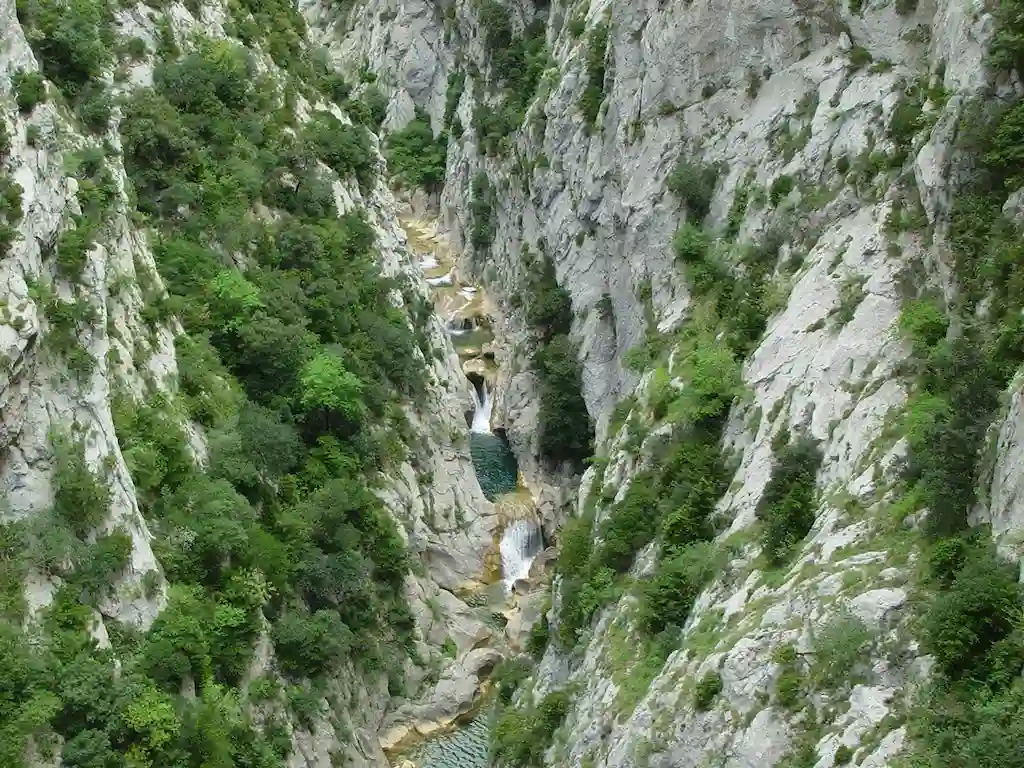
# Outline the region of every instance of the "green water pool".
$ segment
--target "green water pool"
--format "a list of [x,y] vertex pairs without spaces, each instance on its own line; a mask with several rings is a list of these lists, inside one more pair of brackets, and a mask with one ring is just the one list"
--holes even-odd
[[405,756],[421,768],[488,768],[489,734],[489,714],[481,713],[471,722],[466,725],[438,736],[415,747]]
[[493,502],[498,496],[515,491],[517,487],[518,465],[506,441],[500,437],[490,434],[472,433],[470,445],[473,464],[478,480],[486,498]]

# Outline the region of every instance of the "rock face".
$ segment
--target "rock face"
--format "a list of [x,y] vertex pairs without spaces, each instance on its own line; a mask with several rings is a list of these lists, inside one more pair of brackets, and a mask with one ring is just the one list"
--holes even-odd
[[[14,72],[40,70],[11,1],[0,3],[3,46],[0,87],[11,146],[4,151],[4,170],[20,187],[23,213],[16,237],[0,265],[0,521],[45,520],[54,498],[53,481],[59,435],[80,448],[85,464],[110,487],[109,515],[91,536],[123,528],[130,537],[130,555],[111,595],[102,602],[94,635],[108,647],[105,619],[147,630],[167,603],[166,584],[114,426],[112,404],[117,391],[141,396],[160,393],[173,403],[179,394],[175,337],[182,329],[173,317],[153,328],[144,288],[163,294],[149,241],[150,232],[133,216],[117,131],[110,131],[107,156],[119,199],[86,258],[81,278],[70,283],[55,269],[53,255],[59,234],[75,226],[82,183],[68,174],[71,155],[84,147],[101,147],[100,139],[89,137],[57,98],[28,109],[15,110]],[[409,460],[387,475],[381,493],[419,566],[407,579],[406,593],[415,618],[419,664],[408,669],[410,695],[434,721],[447,721],[467,710],[478,693],[479,678],[501,658],[498,651],[479,648],[491,642],[496,631],[453,592],[478,586],[485,575],[485,556],[492,547],[496,521],[473,473],[464,414],[474,399],[439,317],[430,316],[424,331],[426,344],[437,351],[428,361],[428,382],[420,408],[409,409]],[[288,722],[293,744],[289,767],[326,766],[341,758],[353,766],[386,766],[377,732],[389,707],[400,708],[383,682],[352,670],[332,681],[325,714],[310,725]],[[415,294],[426,298],[428,290],[398,221],[398,205],[384,182],[360,193],[354,179],[336,179],[333,187],[340,211],[363,209],[375,233],[383,274],[404,280]],[[188,41],[193,32],[225,39],[226,7],[215,3],[198,7],[171,4],[164,15],[142,5],[121,8],[115,23],[118,32],[156,50],[160,33]],[[51,308],[61,301],[91,311],[75,318],[82,373],[72,370]],[[41,573],[29,572],[24,595],[30,617],[51,603],[56,581]],[[119,94],[153,83],[153,64],[143,53],[111,87]],[[278,673],[273,647],[264,633],[248,678]],[[207,448],[202,427],[184,422],[196,461],[205,463]],[[268,57],[258,61],[265,72],[277,72]],[[310,105],[301,99],[296,111],[309,113]],[[452,642],[452,659],[440,649]],[[383,163],[374,145],[374,162]]]
[[[498,4],[516,35],[539,19],[550,60],[532,100],[495,153],[478,114],[502,102],[487,80],[490,55],[482,4],[453,0],[440,9],[405,0],[395,4],[369,1],[363,18],[332,28],[331,54],[349,70],[367,62],[390,99],[392,126],[411,118],[410,102],[426,110],[441,131],[443,89],[458,70],[467,76],[454,113],[465,132],[450,141],[439,216],[467,252],[462,268],[478,275],[501,311],[495,330],[499,369],[493,423],[506,429],[525,477],[552,527],[564,521],[564,506],[605,509],[605,493],[621,500],[655,435],[633,434],[612,416],[623,399],[642,422],[653,372],[628,367],[626,352],[654,334],[670,334],[692,322],[693,303],[673,255],[672,240],[687,214],[669,178],[680,159],[718,168],[704,229],[737,242],[779,242],[779,263],[768,327],[743,366],[744,395],[732,410],[724,441],[734,475],[717,511],[728,561],[696,601],[681,645],[639,690],[630,647],[632,596],[602,611],[571,654],[550,646],[534,677],[533,699],[567,684],[578,692],[547,764],[605,766],[774,765],[810,739],[812,765],[828,768],[841,748],[860,765],[884,766],[903,748],[905,731],[895,716],[929,668],[907,630],[908,580],[918,553],[908,525],[893,530],[884,517],[907,444],[892,427],[907,402],[909,381],[900,373],[909,351],[896,330],[909,274],[923,265],[940,286],[948,280],[947,226],[953,177],[953,141],[965,103],[988,81],[982,64],[993,20],[968,2],[822,4],[663,0],[485,4],[490,15]],[[599,466],[586,471],[577,498],[564,490],[576,482],[556,477],[535,460],[539,385],[528,360],[532,339],[521,307],[527,279],[521,257],[525,248],[546,253],[571,300],[587,410],[596,424]],[[767,574],[750,543],[757,505],[773,472],[773,440],[800,431],[816,439],[823,450],[816,521],[793,562],[780,574]],[[785,668],[779,649],[793,644],[802,673],[811,668],[827,637],[844,630],[866,633],[863,682],[828,681],[814,694],[841,713],[811,739],[800,717],[770,702]],[[997,436],[991,488],[983,515],[1010,549],[1020,544],[1020,388],[1016,388]],[[489,179],[491,245],[473,249],[475,180]],[[721,675],[721,703],[704,712],[692,705],[694,685],[711,672]],[[588,85],[601,101],[591,125],[584,110]],[[886,156],[897,158],[888,173],[870,166]],[[592,50],[606,24],[605,54]]]
[[[635,631],[636,597],[627,591],[599,610],[573,650],[551,642],[519,701],[525,705],[556,689],[573,690],[572,704],[545,763],[596,768],[776,765],[799,749],[811,765],[886,766],[905,748],[902,712],[931,667],[911,634],[912,572],[919,557],[914,518],[892,519],[893,488],[908,447],[896,425],[908,400],[907,343],[896,330],[907,289],[951,285],[948,222],[958,167],[954,144],[968,100],[990,83],[982,62],[994,22],[984,7],[966,0],[877,0],[843,3],[717,0],[441,0],[367,0],[339,3],[304,0],[302,54],[320,53],[352,82],[374,81],[389,101],[381,132],[398,131],[422,111],[450,138],[437,215],[463,258],[458,271],[480,283],[494,302],[494,426],[505,430],[550,539],[572,515],[602,520],[650,465],[654,446],[671,431],[655,413],[658,392],[682,386],[672,372],[681,333],[703,320],[672,246],[681,224],[703,224],[723,261],[749,246],[770,253],[765,329],[747,355],[721,443],[732,477],[716,508],[715,571],[695,600],[680,641],[656,666]],[[147,630],[168,603],[163,566],[115,430],[113,407],[118,392],[180,398],[174,316],[153,320],[153,294],[163,296],[147,228],[133,213],[118,133],[90,137],[59,99],[19,108],[14,72],[40,70],[11,0],[0,0],[3,46],[0,88],[10,140],[3,169],[22,190],[18,232],[0,266],[0,518],[46,522],[64,439],[110,488],[109,515],[89,536],[124,528],[131,539],[128,563],[99,607],[94,636],[108,646],[108,619]],[[465,415],[474,395],[439,317],[421,323],[429,381],[402,435],[409,458],[388,471],[378,490],[414,558],[403,587],[415,622],[415,657],[404,669],[409,696],[393,696],[384,680],[346,669],[329,681],[322,716],[288,722],[291,767],[385,766],[384,748],[443,727],[474,707],[484,678],[503,655],[487,611],[466,597],[485,583],[500,517],[482,495],[471,464]],[[523,300],[530,282],[524,252],[544,254],[571,302],[583,397],[596,429],[596,460],[581,478],[539,461],[540,387]],[[822,449],[813,524],[783,569],[768,568],[755,542],[756,511],[776,468],[776,444],[797,433],[814,439]],[[115,96],[155,82],[150,54],[171,38],[251,36],[232,16],[236,3],[118,7],[115,31],[143,49],[107,78]],[[1018,382],[992,435],[988,481],[976,517],[990,523],[1004,551],[1020,555],[1024,395]],[[375,234],[382,271],[412,292],[393,299],[409,315],[429,291],[399,222],[400,207],[385,181],[368,187],[333,174],[330,186],[338,213],[363,210]],[[76,221],[87,186],[64,169],[83,146],[105,152],[118,199],[73,285],[53,265],[56,242]],[[533,642],[530,629],[545,610],[554,635],[569,607],[560,604],[557,571],[552,595],[526,589],[506,615],[513,652]],[[298,126],[320,108],[348,121],[342,109],[285,80],[269,51],[257,51],[258,72],[281,78]],[[55,579],[30,571],[23,594],[30,618],[53,600]],[[814,711],[829,714],[813,730],[782,694],[805,676]],[[274,647],[264,630],[247,680],[278,673]],[[654,543],[641,550],[629,573],[639,582],[651,576],[660,553]],[[54,307],[85,307],[72,324],[74,366]],[[182,420],[196,463],[208,460],[205,430]],[[515,43],[522,57],[495,73],[495,49]],[[630,351],[663,343],[668,361]],[[526,82],[531,93],[502,93],[500,81]],[[718,685],[712,704],[697,701],[707,679]],[[1006,217],[1020,219],[1020,193],[1007,202]],[[846,648],[843,676],[825,662]],[[386,165],[375,140],[372,162]],[[245,253],[225,255],[244,267]]]

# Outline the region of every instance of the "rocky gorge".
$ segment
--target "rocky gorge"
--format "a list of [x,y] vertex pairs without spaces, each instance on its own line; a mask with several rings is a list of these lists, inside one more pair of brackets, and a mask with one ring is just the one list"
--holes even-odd
[[1021,221],[1024,30],[1019,4],[939,0],[737,3],[733,0],[327,0],[134,3],[101,0],[3,0],[0,321],[0,753],[13,766],[566,766],[594,768],[909,766],[1017,766],[1024,719],[1021,558]]

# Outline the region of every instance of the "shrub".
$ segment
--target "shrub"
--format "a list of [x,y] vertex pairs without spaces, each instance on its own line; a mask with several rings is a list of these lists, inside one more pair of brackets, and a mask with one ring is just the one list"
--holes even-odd
[[815,683],[822,688],[837,689],[848,684],[852,684],[851,676],[857,663],[865,658],[865,651],[872,638],[872,634],[858,617],[845,612],[829,623],[814,639],[816,657],[812,673]]
[[769,198],[772,205],[777,206],[784,198],[788,196],[795,186],[794,180],[791,176],[783,174],[772,181],[769,191]]
[[541,616],[531,628],[527,642],[527,651],[534,659],[538,660],[542,658],[548,645],[550,630],[549,624],[546,616]]
[[673,243],[677,259],[687,264],[697,264],[703,261],[707,255],[710,245],[710,238],[701,228],[688,222],[683,224],[676,234]]
[[390,135],[387,140],[386,157],[395,176],[404,183],[412,187],[422,187],[430,191],[437,191],[444,184],[447,140],[444,134],[435,139],[430,124],[429,117],[419,111],[417,117],[406,126],[403,130]]
[[54,512],[79,538],[84,538],[106,520],[111,498],[109,489],[105,482],[92,471],[86,462],[84,442],[55,432],[51,437],[54,453]]
[[324,697],[319,691],[303,685],[294,685],[287,687],[286,696],[288,709],[295,717],[300,727],[312,732],[324,709]]
[[563,527],[559,535],[558,559],[557,563],[559,572],[570,577],[576,576],[583,573],[589,561],[592,550],[591,532],[593,521],[592,517],[585,516],[570,519]]
[[525,768],[541,768],[544,754],[552,743],[555,730],[560,726],[569,710],[570,703],[567,693],[560,691],[549,693],[536,707],[524,711],[505,710],[498,719],[493,730],[491,751],[494,758],[509,765]]
[[681,156],[666,181],[667,188],[685,205],[690,216],[701,221],[708,215],[720,171],[719,166],[695,163]]
[[800,700],[803,691],[802,680],[797,668],[797,657],[796,650],[791,644],[777,648],[773,655],[773,662],[779,666],[779,674],[775,683],[776,700],[779,705],[788,709],[795,709]]
[[1015,628],[1015,621],[1022,596],[1015,568],[995,557],[988,548],[979,547],[965,556],[963,565],[957,570],[949,587],[934,598],[923,618],[922,641],[928,653],[933,654],[943,674],[953,679],[992,679],[1005,681],[1015,679],[1023,660],[1024,647],[1009,639]]
[[305,128],[305,140],[315,155],[343,178],[354,175],[363,191],[368,192],[375,180],[376,170],[371,148],[369,134],[364,126],[343,125],[335,116],[325,113],[319,113]]
[[17,5],[19,20],[24,28],[33,30],[28,36],[34,52],[47,78],[53,81],[69,99],[75,100],[89,83],[97,80],[112,59],[113,23],[110,8],[101,0],[25,0]]
[[512,658],[504,660],[498,664],[491,676],[491,680],[496,687],[497,698],[501,704],[509,704],[520,684],[530,676],[530,666],[526,661],[520,658]]
[[85,221],[81,221],[75,229],[67,230],[59,236],[56,250],[58,270],[61,276],[73,282],[80,280],[87,262],[87,254],[93,243],[94,233]]
[[853,69],[862,69],[872,62],[873,58],[870,52],[865,48],[855,44],[851,49],[849,54],[850,60],[850,64]]
[[145,40],[138,37],[131,37],[124,46],[124,52],[127,56],[136,61],[144,59],[148,54]]
[[693,606],[709,574],[709,556],[706,546],[695,545],[683,550],[673,557],[661,561],[654,576],[643,585],[640,601],[639,618],[640,625],[650,634],[656,634],[672,626],[681,628],[685,623]]
[[[919,393],[910,421],[907,506],[928,508],[923,531],[929,544],[927,575],[935,592],[921,621],[922,650],[935,656],[937,679],[912,721],[914,765],[998,766],[1015,764],[1023,725],[1021,718],[1024,689],[1019,678],[1023,657],[1019,620],[1021,601],[1016,565],[1000,561],[983,531],[969,536],[968,514],[974,507],[980,480],[979,464],[988,429],[999,410],[999,396],[1022,363],[1021,294],[1010,286],[1019,280],[1019,234],[1000,212],[1008,194],[1024,175],[1024,157],[1020,152],[1024,108],[1017,97],[1006,103],[979,100],[968,106],[959,128],[957,147],[969,170],[954,197],[950,231],[958,303],[949,308],[956,333],[947,340],[938,309],[912,305],[903,326],[914,342]],[[1024,60],[1024,19],[1019,1],[998,5],[989,63],[995,70],[1019,68]]]
[[600,22],[591,29],[588,35],[586,57],[587,84],[581,97],[580,107],[585,123],[589,127],[593,127],[596,122],[604,96],[604,90],[606,75],[606,68],[605,63],[607,55],[609,28],[606,22]]
[[108,129],[112,113],[112,101],[102,86],[90,88],[84,92],[82,99],[77,111],[80,118],[87,129],[95,133],[105,133]]
[[276,652],[284,672],[296,678],[324,674],[345,657],[352,646],[352,633],[342,621],[337,612],[330,610],[321,610],[312,614],[296,611],[290,611],[274,624],[272,635]]
[[916,355],[921,358],[926,358],[932,349],[945,337],[948,325],[948,321],[942,309],[936,301],[927,299],[919,299],[907,303],[904,307],[899,320],[900,330],[908,337],[912,344]]
[[775,567],[784,564],[800,541],[807,535],[815,520],[815,477],[822,460],[822,454],[816,442],[805,436],[798,438],[779,452],[771,477],[757,506],[757,516],[762,522],[762,549],[769,562]]
[[475,254],[487,254],[493,241],[495,226],[493,219],[493,195],[488,177],[485,171],[480,170],[475,176],[472,183],[471,198],[469,205],[470,219],[472,226],[470,242]]
[[534,358],[535,365],[540,381],[540,405],[538,414],[539,434],[539,449],[542,456],[553,462],[569,462],[578,467],[591,452],[593,429],[581,392],[582,384],[581,366],[576,358],[576,348],[566,335],[558,335],[539,349]]
[[849,275],[844,278],[839,287],[839,304],[835,311],[837,325],[841,327],[851,321],[854,317],[857,309],[865,297],[863,286],[867,279],[862,276],[858,275]]
[[[551,60],[545,47],[546,25],[541,18],[527,25],[521,34],[516,34],[508,10],[499,2],[489,0],[482,4],[479,11],[485,46],[490,62],[488,77],[493,87],[500,85],[501,99],[494,105],[479,104],[474,111],[472,125],[479,142],[486,154],[502,152],[508,147],[505,139],[521,126],[526,112],[536,93],[541,77]],[[463,84],[461,79],[449,83],[449,105],[455,105]]]
[[458,68],[449,73],[446,94],[446,103],[443,124],[445,128],[452,126],[452,122],[456,115],[456,111],[463,95],[465,87],[466,74],[464,70]]
[[370,84],[365,88],[357,99],[351,100],[346,103],[346,109],[352,120],[373,131],[378,132],[387,116],[388,98],[382,90],[374,84]]
[[46,87],[44,77],[38,72],[17,71],[12,77],[12,84],[15,91],[17,103],[20,111],[24,114],[32,112],[36,105],[46,101]]
[[694,708],[698,711],[706,711],[710,708],[714,700],[722,690],[723,686],[721,676],[716,672],[707,672],[697,684],[694,696]]

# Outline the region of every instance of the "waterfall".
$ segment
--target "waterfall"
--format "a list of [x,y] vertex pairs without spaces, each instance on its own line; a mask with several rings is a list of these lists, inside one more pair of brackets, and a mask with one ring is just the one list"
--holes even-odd
[[446,327],[450,335],[455,336],[462,335],[473,329],[474,324],[471,318],[462,318],[457,309],[450,312],[446,322]]
[[502,577],[506,591],[510,592],[515,581],[527,577],[532,563],[543,547],[541,531],[535,521],[527,519],[519,519],[511,522],[503,533],[499,546],[502,569]]
[[471,427],[471,432],[481,434],[491,434],[490,422],[492,406],[492,401],[485,382],[481,382],[478,387],[475,381],[473,387],[475,405]]
[[437,277],[431,277],[425,278],[426,282],[432,287],[451,286],[453,283],[453,277],[451,272]]

